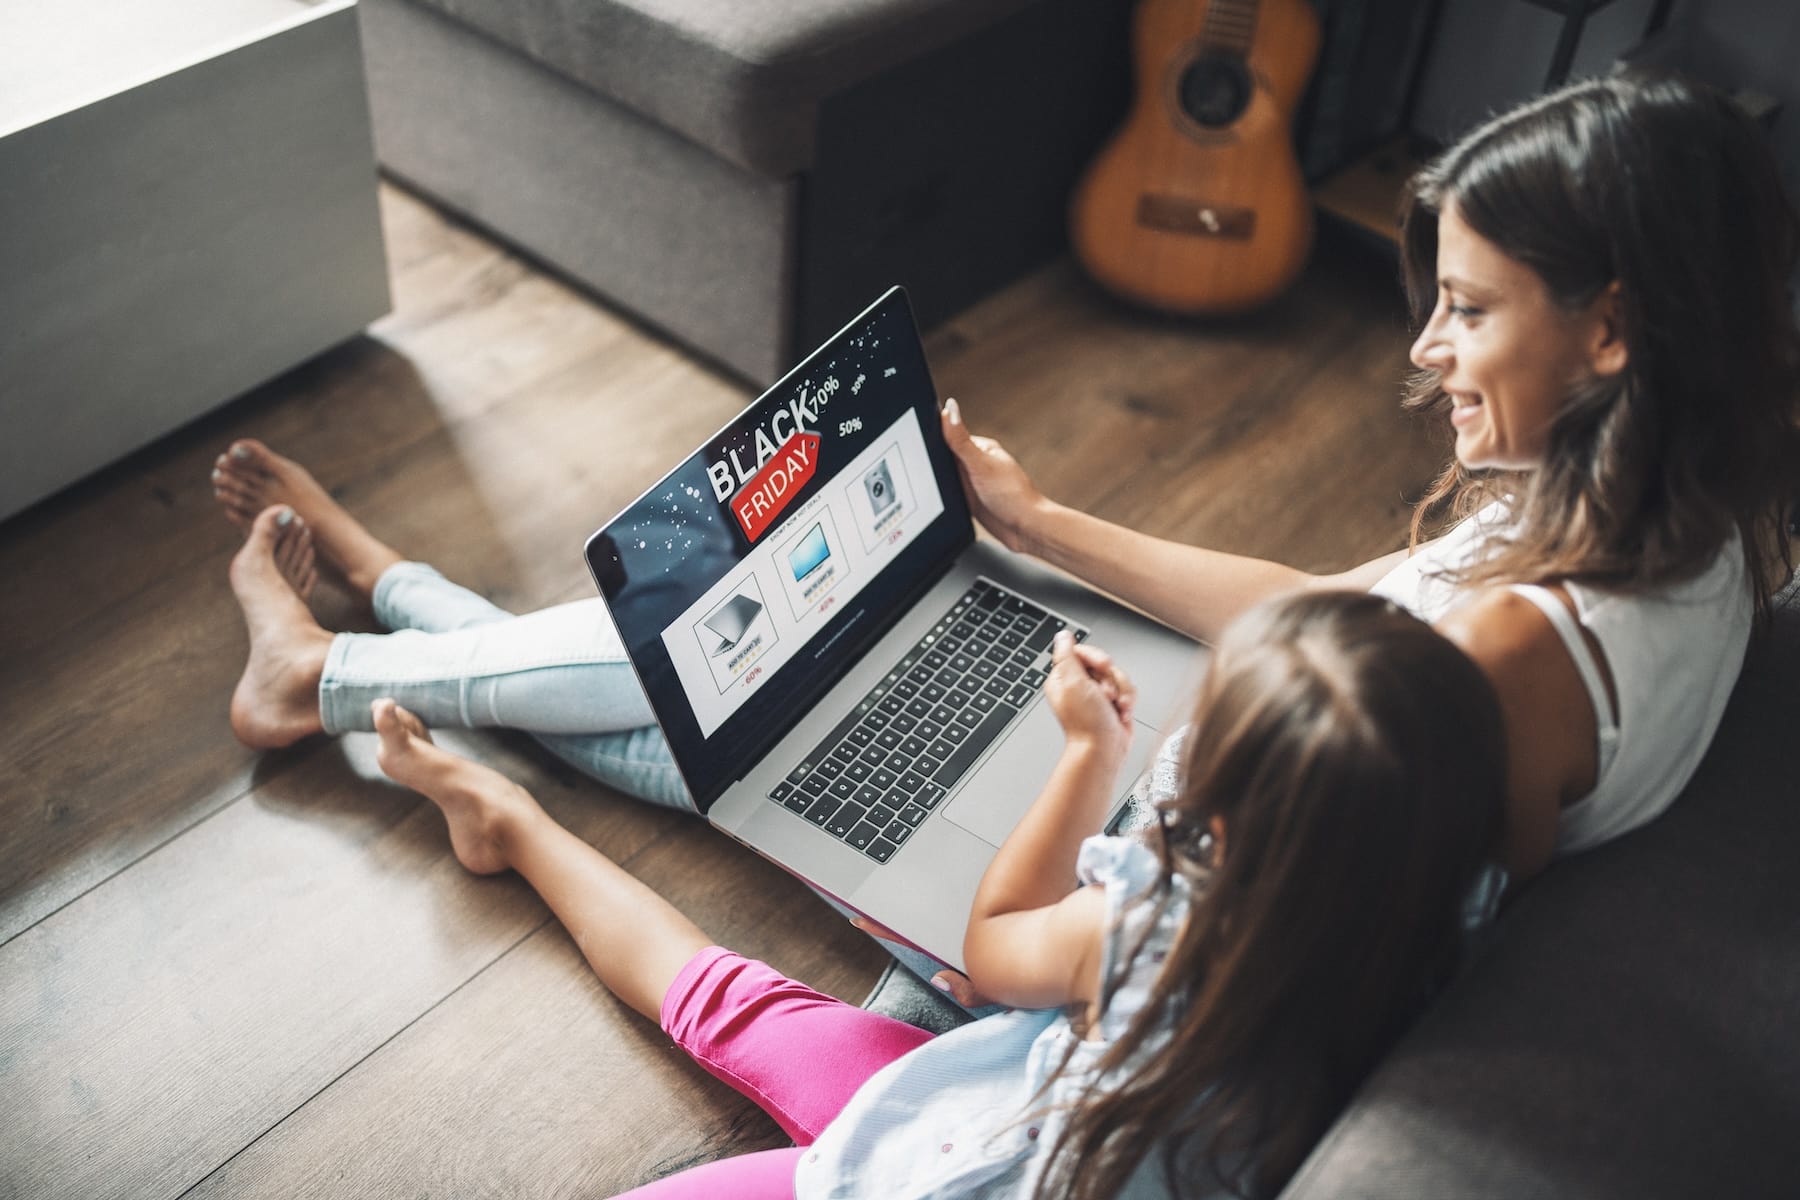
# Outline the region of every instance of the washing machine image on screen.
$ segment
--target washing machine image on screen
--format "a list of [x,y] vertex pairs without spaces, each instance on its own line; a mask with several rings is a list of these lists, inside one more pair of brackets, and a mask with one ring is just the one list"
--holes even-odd
[[887,460],[879,461],[864,474],[863,482],[872,512],[877,519],[898,503],[898,495]]
[[864,542],[865,549],[872,552],[886,536],[900,525],[911,508],[908,475],[897,444],[887,448],[846,490],[846,498]]

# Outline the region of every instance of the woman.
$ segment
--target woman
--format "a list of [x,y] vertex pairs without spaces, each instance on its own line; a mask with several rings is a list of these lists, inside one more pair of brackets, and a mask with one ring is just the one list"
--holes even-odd
[[[1741,664],[1752,621],[1792,567],[1783,515],[1800,473],[1796,444],[1797,335],[1786,287],[1795,267],[1796,223],[1759,130],[1717,93],[1674,80],[1620,76],[1578,84],[1497,118],[1471,133],[1412,180],[1401,213],[1403,268],[1416,321],[1411,408],[1447,416],[1455,431],[1455,458],[1416,510],[1412,547],[1328,578],[1133,534],[1048,501],[999,445],[968,435],[950,403],[945,423],[982,523],[1011,548],[1049,560],[1205,640],[1256,600],[1292,588],[1372,588],[1433,622],[1484,669],[1500,698],[1508,732],[1509,799],[1498,862],[1517,880],[1536,874],[1555,854],[1594,845],[1656,816],[1687,781],[1710,739]],[[1421,527],[1444,512],[1463,519],[1436,542],[1420,543]]]
[[[1745,652],[1751,624],[1791,565],[1783,514],[1800,471],[1796,439],[1797,333],[1786,290],[1796,262],[1796,222],[1759,129],[1718,93],[1676,79],[1619,76],[1577,84],[1499,117],[1471,133],[1413,180],[1402,211],[1402,264],[1417,321],[1412,407],[1447,417],[1455,432],[1455,458],[1415,514],[1412,547],[1331,577],[1133,534],[1049,501],[999,445],[968,433],[952,400],[943,421],[978,519],[1010,548],[1044,558],[1205,640],[1254,603],[1281,592],[1318,587],[1374,589],[1435,624],[1485,670],[1501,701],[1509,743],[1507,817],[1496,860],[1517,880],[1536,874],[1554,854],[1591,846],[1656,816],[1688,779],[1711,737]],[[265,504],[288,504],[388,625],[443,632],[330,637],[288,590],[310,570],[294,529],[253,537],[232,572],[253,635],[250,662],[233,703],[234,726],[251,745],[282,744],[311,731],[368,728],[368,701],[391,694],[431,724],[516,724],[603,781],[669,804],[686,800],[621,656],[583,605],[513,618],[370,538],[296,465],[248,442],[220,458],[214,485],[229,513],[246,526]],[[1449,515],[1461,520],[1435,541],[1419,540],[1424,525]],[[478,639],[478,651],[436,654],[444,638]]]

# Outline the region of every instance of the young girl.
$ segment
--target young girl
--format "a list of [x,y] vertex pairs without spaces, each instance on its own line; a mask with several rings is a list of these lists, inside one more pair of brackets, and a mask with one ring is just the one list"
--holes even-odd
[[1046,692],[1068,738],[1044,792],[993,860],[972,908],[964,952],[974,984],[1016,1010],[938,1037],[829,998],[721,948],[659,897],[550,819],[522,789],[433,745],[419,721],[387,699],[374,702],[382,768],[444,809],[457,858],[477,873],[517,869],[552,906],[606,986],[662,1027],[706,1069],[761,1104],[798,1145],[709,1164],[633,1191],[633,1197],[1169,1196],[1228,1190],[1261,1197],[1279,1191],[1356,1087],[1458,960],[1461,898],[1500,831],[1504,767],[1499,707],[1482,673],[1450,643],[1392,603],[1361,593],[1321,593],[1272,600],[1233,624],[1216,651],[1184,743],[1159,761],[1159,822],[1145,840],[1098,836],[1129,739],[1134,689],[1104,653],[1060,635]]

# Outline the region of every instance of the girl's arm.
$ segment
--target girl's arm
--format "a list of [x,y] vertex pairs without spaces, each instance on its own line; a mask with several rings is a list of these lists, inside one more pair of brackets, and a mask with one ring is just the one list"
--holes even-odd
[[1305,588],[1368,589],[1407,554],[1402,550],[1336,575],[1314,575],[1274,562],[1208,550],[1141,534],[1059,504],[1042,495],[1008,452],[992,439],[969,434],[954,398],[944,405],[942,424],[977,520],[1011,550],[1034,555],[1120,598],[1169,625],[1203,641],[1213,641],[1232,618],[1259,601],[1282,592]]
[[1042,793],[1003,844],[984,875],[973,904],[963,952],[973,987],[995,1002],[1022,1007],[1049,1007],[1080,1000],[1097,1001],[1105,913],[1102,888],[1076,888],[1076,862],[1081,842],[1102,826],[1120,765],[1130,744],[1135,689],[1104,652],[1075,644],[1066,632],[1058,635],[1046,695],[1068,735],[1066,746]]

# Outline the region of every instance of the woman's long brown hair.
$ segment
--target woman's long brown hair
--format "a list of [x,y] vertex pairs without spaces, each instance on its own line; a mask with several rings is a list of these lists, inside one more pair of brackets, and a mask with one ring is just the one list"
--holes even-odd
[[[1146,1004],[1099,1062],[1096,1078],[1128,1074],[1123,1086],[1089,1087],[1053,1148],[1040,1197],[1112,1198],[1144,1161],[1160,1162],[1175,1193],[1223,1185],[1243,1195],[1271,1196],[1282,1187],[1364,1077],[1459,961],[1462,899],[1499,833],[1505,773],[1500,711],[1486,677],[1453,645],[1392,603],[1363,593],[1290,596],[1254,609],[1224,633],[1203,687],[1183,757],[1181,788],[1163,814],[1161,903],[1166,903],[1173,875],[1187,878],[1196,898]],[[1223,821],[1224,844],[1215,864],[1208,832],[1215,817]]]
[[[1677,78],[1628,73],[1579,83],[1495,118],[1458,142],[1411,180],[1401,214],[1402,263],[1414,319],[1422,324],[1436,303],[1437,217],[1450,202],[1471,230],[1538,274],[1559,306],[1576,312],[1617,281],[1629,362],[1622,375],[1575,387],[1550,431],[1546,461],[1530,472],[1472,472],[1452,462],[1414,510],[1413,537],[1499,498],[1512,510],[1512,534],[1456,577],[1463,583],[1568,581],[1639,592],[1702,573],[1734,531],[1742,538],[1756,613],[1766,617],[1768,596],[1793,571],[1787,516],[1800,488],[1800,340],[1789,290],[1800,248],[1800,231],[1763,132],[1725,96]],[[1415,411],[1446,412],[1450,403],[1433,371],[1416,375],[1407,402]]]

